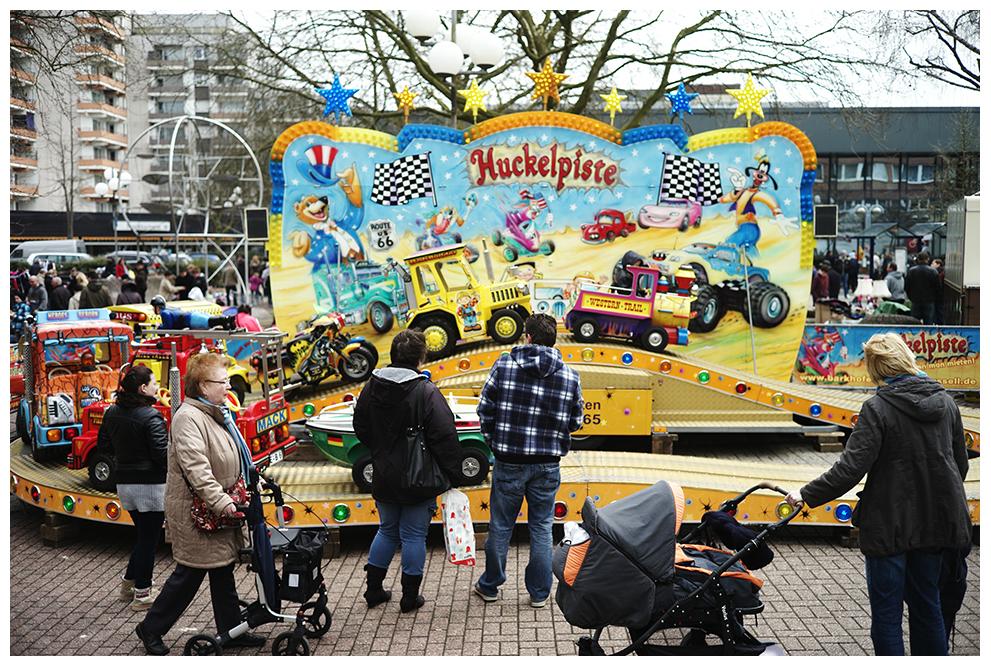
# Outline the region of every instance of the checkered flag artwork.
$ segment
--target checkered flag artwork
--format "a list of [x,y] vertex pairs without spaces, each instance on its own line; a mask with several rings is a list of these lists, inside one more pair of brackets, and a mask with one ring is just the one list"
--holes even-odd
[[704,163],[688,156],[665,153],[665,157],[658,197],[658,202],[662,199],[685,199],[697,201],[703,205],[710,205],[718,202],[723,193],[719,173],[719,163]]
[[436,200],[429,157],[430,152],[420,154],[407,156],[389,163],[380,163],[375,166],[373,185],[370,197],[371,201],[386,206],[406,205],[412,199],[430,197],[436,207]]

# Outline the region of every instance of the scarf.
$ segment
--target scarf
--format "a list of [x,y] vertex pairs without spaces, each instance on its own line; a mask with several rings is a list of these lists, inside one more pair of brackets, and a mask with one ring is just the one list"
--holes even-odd
[[233,412],[227,405],[217,406],[201,397],[197,399],[206,404],[220,409],[224,419],[224,425],[234,442],[239,454],[243,479],[247,483],[250,478],[249,472],[252,467],[250,452],[246,442],[237,427]]

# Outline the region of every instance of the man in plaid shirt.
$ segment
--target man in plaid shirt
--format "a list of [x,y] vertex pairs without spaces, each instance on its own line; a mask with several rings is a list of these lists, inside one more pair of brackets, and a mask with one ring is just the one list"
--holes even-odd
[[583,413],[583,403],[579,374],[564,364],[560,350],[555,349],[557,322],[547,314],[534,314],[525,321],[524,344],[513,348],[510,353],[497,358],[482,389],[478,410],[481,432],[495,456],[491,482],[489,531],[485,546],[486,568],[473,589],[485,602],[498,600],[498,587],[507,580],[505,571],[510,538],[524,499],[527,503],[527,519],[530,535],[530,554],[524,580],[534,608],[544,607],[549,596],[552,582],[551,561],[553,550],[552,530],[554,501],[560,482],[559,459],[570,451],[571,433],[581,428]]

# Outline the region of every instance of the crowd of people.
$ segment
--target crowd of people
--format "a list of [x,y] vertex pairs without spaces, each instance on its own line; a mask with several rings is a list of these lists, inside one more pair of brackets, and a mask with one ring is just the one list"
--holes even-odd
[[[882,256],[875,254],[870,258],[859,259],[856,253],[841,252],[837,254],[830,250],[825,253],[812,275],[811,295],[813,303],[816,323],[828,322],[831,316],[830,302],[842,298],[847,300],[855,294],[860,276],[873,274],[874,280],[884,280],[890,294],[885,300],[905,305],[910,309],[905,313],[927,325],[943,325],[943,287],[946,263],[940,258],[931,259],[930,254],[924,250],[909,258],[907,267],[899,267],[893,255],[889,253]],[[866,265],[870,261],[870,271]]]
[[169,301],[180,299],[201,300],[215,300],[225,306],[264,305],[272,302],[268,262],[256,255],[252,256],[249,266],[248,294],[243,294],[238,277],[244,275],[244,259],[239,254],[234,263],[227,262],[219,277],[219,282],[224,291],[222,296],[212,294],[206,276],[198,265],[191,263],[181,267],[177,275],[166,265],[147,266],[141,259],[130,266],[121,258],[107,257],[104,268],[84,271],[75,266],[66,269],[36,261],[25,271],[11,272],[10,342],[15,344],[23,331],[25,320],[40,311],[88,309],[130,304],[149,303],[158,295]]

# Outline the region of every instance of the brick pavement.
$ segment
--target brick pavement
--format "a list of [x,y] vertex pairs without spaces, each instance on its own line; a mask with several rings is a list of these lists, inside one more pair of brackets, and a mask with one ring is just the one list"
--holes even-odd
[[[326,636],[310,640],[314,655],[361,656],[433,655],[458,656],[575,655],[575,641],[588,631],[571,627],[554,604],[532,610],[522,580],[527,558],[526,528],[517,527],[506,566],[510,577],[497,602],[487,604],[469,592],[483,565],[470,568],[446,564],[440,526],[432,526],[428,539],[428,556],[423,587],[426,605],[413,614],[398,613],[398,555],[385,584],[396,592],[394,600],[369,611],[363,601],[364,565],[375,528],[351,527],[341,531],[341,556],[324,562],[323,571],[328,583],[332,624]],[[10,655],[144,655],[132,628],[143,616],[116,599],[119,581],[133,542],[133,528],[86,522],[82,538],[57,548],[43,546],[38,529],[44,514],[11,496],[10,511]],[[761,597],[767,609],[747,625],[757,637],[778,642],[789,656],[870,655],[869,616],[862,557],[858,549],[839,546],[835,529],[793,527],[771,542],[775,561],[757,573],[765,582]],[[756,460],[775,458],[827,467],[837,455],[817,453],[809,443],[767,438],[711,444],[701,437],[680,441],[674,453]],[[980,655],[980,548],[976,544],[969,560],[969,588],[958,620],[952,651],[956,655]],[[180,655],[187,639],[198,632],[214,630],[209,596],[205,585],[188,611],[164,639],[174,655]],[[275,635],[291,628],[288,624],[272,624],[254,630],[269,639],[264,649],[231,649],[231,655],[268,655]],[[162,583],[174,569],[170,548],[163,544],[158,550],[154,580]],[[236,568],[239,592],[245,600],[255,599],[253,580],[244,566]],[[610,627],[601,643],[608,650],[617,650],[628,643],[625,631]],[[673,629],[662,634],[675,643],[682,633]]]

